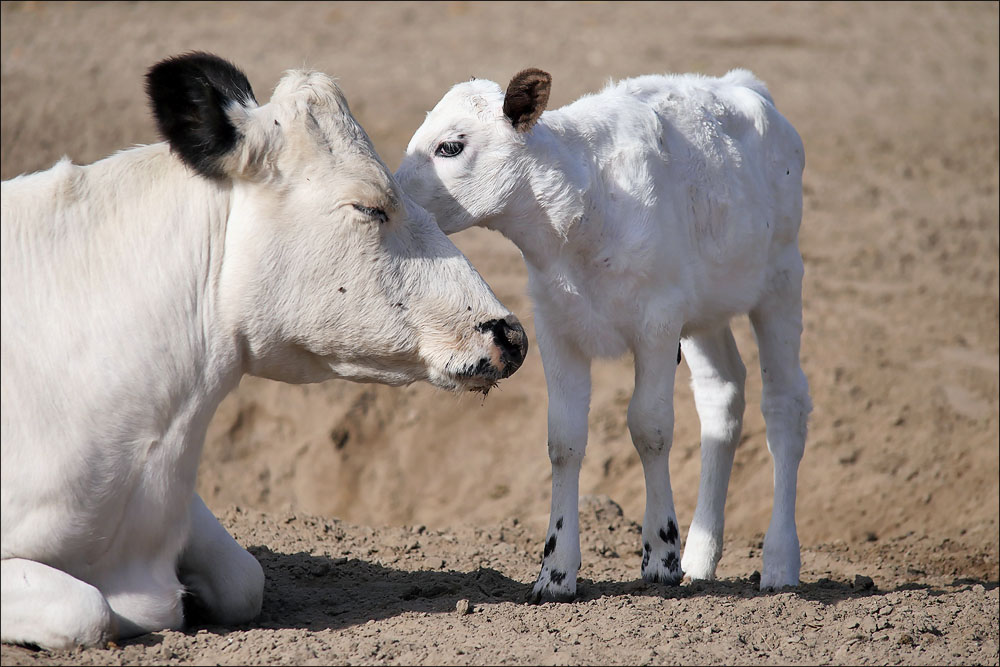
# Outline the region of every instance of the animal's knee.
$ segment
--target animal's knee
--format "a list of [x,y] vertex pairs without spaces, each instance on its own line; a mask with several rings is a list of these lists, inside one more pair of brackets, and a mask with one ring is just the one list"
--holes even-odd
[[788,457],[798,460],[803,456],[808,427],[808,419],[812,406],[807,387],[795,393],[765,396],[761,408],[766,422],[768,447],[772,454]]
[[265,578],[262,567],[253,555],[242,549],[226,553],[225,562],[217,563],[218,567],[209,571],[189,572],[183,579],[188,592],[196,598],[196,606],[213,621],[224,624],[238,624],[253,620],[261,610]]
[[53,627],[62,628],[65,642],[64,648],[78,645],[85,646],[100,646],[117,637],[119,633],[117,618],[105,597],[94,587],[82,594],[76,594],[72,605],[54,605],[51,618]]
[[0,634],[4,642],[31,644],[50,650],[61,650],[80,645],[87,646],[100,645],[118,636],[117,618],[105,596],[96,587],[49,566],[24,559],[12,558],[2,560],[2,596]]
[[766,421],[779,420],[800,423],[804,429],[807,418],[813,409],[807,382],[803,373],[799,380],[784,387],[764,388],[761,404],[761,411]]
[[581,467],[585,449],[584,445],[585,441],[578,443],[570,443],[558,438],[550,438],[548,442],[548,452],[551,463],[553,467],[564,466],[572,466]]
[[260,564],[253,555],[243,550],[238,559],[238,565],[234,567],[236,580],[221,612],[224,616],[221,620],[227,623],[242,623],[255,619],[260,612],[262,605],[265,578],[263,570]]
[[654,454],[662,452],[669,452],[672,443],[673,427],[673,415],[672,406],[667,405],[651,404],[635,395],[629,405],[627,416],[628,427],[634,444],[640,454],[649,453]]

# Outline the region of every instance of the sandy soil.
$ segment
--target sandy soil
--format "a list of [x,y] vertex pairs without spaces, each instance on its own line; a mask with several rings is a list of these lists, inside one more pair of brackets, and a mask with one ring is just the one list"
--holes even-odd
[[[64,4],[2,3],[2,178],[48,167],[64,153],[83,164],[133,144],[157,140],[141,86],[144,69],[162,57],[193,49],[213,51],[241,65],[263,101],[284,69],[304,65],[335,74],[387,164],[395,168],[409,136],[450,85],[473,75],[503,82],[524,66],[540,66],[553,74],[553,108],[601,87],[608,79],[668,70],[718,74],[747,66],[767,82],[781,110],[798,128],[806,145],[805,214],[800,240],[806,263],[803,360],[816,403],[800,479],[798,514],[803,553],[803,586],[764,596],[753,585],[771,505],[771,473],[759,408],[759,366],[745,317],[733,323],[748,369],[748,409],[727,505],[727,542],[718,582],[667,588],[638,581],[643,475],[624,422],[632,385],[631,359],[595,363],[589,449],[581,482],[584,562],[579,602],[532,607],[521,603],[535,576],[548,512],[549,469],[545,447],[545,383],[535,344],[521,370],[487,397],[447,395],[426,386],[393,388],[337,382],[295,387],[249,378],[224,402],[213,422],[200,469],[199,491],[240,541],[260,559],[268,578],[263,616],[245,628],[193,625],[185,632],[159,632],[109,648],[51,654],[3,645],[2,664],[512,663],[517,664],[779,663],[998,664],[1000,518],[998,288],[998,3],[906,4],[443,3]],[[474,229],[453,237],[534,338],[525,272],[516,248],[498,235]],[[697,498],[699,428],[684,369],[678,387],[672,479],[683,534]]]

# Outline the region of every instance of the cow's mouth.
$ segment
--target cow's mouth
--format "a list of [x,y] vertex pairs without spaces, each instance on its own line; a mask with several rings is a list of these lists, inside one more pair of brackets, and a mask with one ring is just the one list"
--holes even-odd
[[468,365],[456,374],[456,377],[466,390],[474,392],[479,392],[486,396],[491,389],[497,386],[499,380],[509,376],[512,371],[505,373],[496,368],[490,359],[483,357],[477,363]]

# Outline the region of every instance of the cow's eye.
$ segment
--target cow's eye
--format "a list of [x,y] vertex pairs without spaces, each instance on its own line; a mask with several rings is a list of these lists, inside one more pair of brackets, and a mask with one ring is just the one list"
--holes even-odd
[[372,219],[377,221],[380,223],[384,223],[388,221],[388,216],[383,209],[375,207],[370,207],[355,203],[352,205],[358,211]]
[[464,143],[457,141],[448,141],[440,143],[435,151],[435,156],[450,158],[458,155],[464,150]]

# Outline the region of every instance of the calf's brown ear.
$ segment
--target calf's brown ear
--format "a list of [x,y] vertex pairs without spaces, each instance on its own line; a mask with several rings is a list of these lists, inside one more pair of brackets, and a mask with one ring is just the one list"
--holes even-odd
[[536,68],[528,68],[515,75],[511,80],[506,91],[503,108],[503,112],[518,132],[525,132],[531,129],[544,111],[548,101],[551,85],[551,74]]

